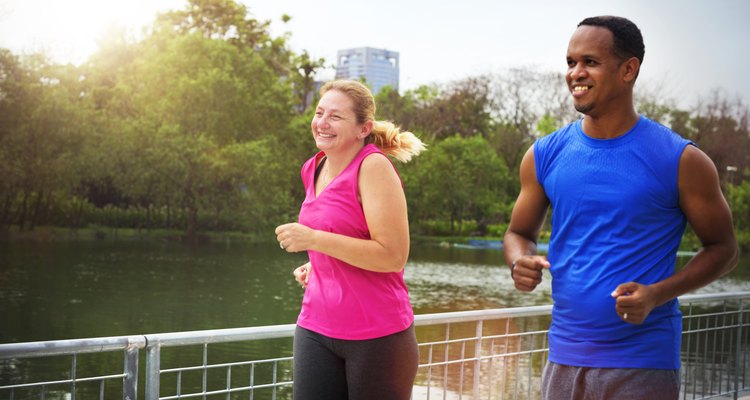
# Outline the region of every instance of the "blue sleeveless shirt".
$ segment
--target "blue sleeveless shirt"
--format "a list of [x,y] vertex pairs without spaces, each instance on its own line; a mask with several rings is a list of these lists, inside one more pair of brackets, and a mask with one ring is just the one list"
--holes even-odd
[[561,364],[586,367],[680,369],[681,314],[676,299],[654,309],[641,326],[625,323],[615,312],[615,301],[610,294],[619,284],[632,281],[646,285],[666,279],[674,273],[677,250],[686,226],[686,218],[679,206],[678,185],[679,161],[686,146],[691,143],[667,128],[641,116],[635,126],[625,134],[612,139],[595,139],[584,134],[581,119],[539,140],[533,145],[537,178],[550,201],[552,209],[552,230],[548,257],[551,265],[553,306],[552,321],[549,333],[550,361]]

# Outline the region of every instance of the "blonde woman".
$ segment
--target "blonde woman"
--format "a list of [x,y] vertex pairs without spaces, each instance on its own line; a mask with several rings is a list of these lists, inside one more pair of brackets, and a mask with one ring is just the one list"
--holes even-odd
[[409,233],[406,202],[401,179],[387,155],[405,163],[424,149],[424,144],[410,132],[402,132],[390,122],[374,121],[375,107],[373,96],[367,87],[356,81],[338,80],[326,83],[320,90],[321,96],[311,123],[313,137],[320,152],[306,162],[300,171],[307,195],[301,207],[298,223],[283,224],[275,229],[281,248],[289,252],[308,251],[309,262],[296,269],[295,278],[306,288],[294,338],[294,399],[409,399],[418,364],[418,350],[413,324],[413,315],[403,274],[409,251]]

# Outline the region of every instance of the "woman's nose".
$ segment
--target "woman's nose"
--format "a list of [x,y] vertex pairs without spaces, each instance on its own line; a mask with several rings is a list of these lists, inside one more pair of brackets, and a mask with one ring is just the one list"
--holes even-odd
[[324,128],[328,126],[329,124],[329,117],[325,115],[318,117],[316,121],[316,125]]

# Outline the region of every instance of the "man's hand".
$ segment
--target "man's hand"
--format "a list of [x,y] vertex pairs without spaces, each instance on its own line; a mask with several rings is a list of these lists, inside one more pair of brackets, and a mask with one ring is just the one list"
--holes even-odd
[[511,273],[516,289],[527,292],[533,291],[542,281],[542,269],[549,269],[550,264],[546,257],[536,255],[534,256],[523,256],[516,259],[511,267]]
[[616,299],[616,312],[623,321],[634,324],[642,324],[650,313],[657,305],[657,295],[656,290],[648,286],[633,282],[621,284],[611,293],[612,297]]

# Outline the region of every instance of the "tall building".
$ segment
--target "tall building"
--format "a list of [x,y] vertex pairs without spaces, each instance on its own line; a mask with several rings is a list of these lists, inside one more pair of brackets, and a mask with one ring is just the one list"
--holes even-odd
[[365,47],[339,50],[337,56],[336,79],[357,79],[364,78],[367,84],[371,87],[373,94],[377,94],[383,87],[388,85],[397,91],[399,88],[399,53],[394,51]]

